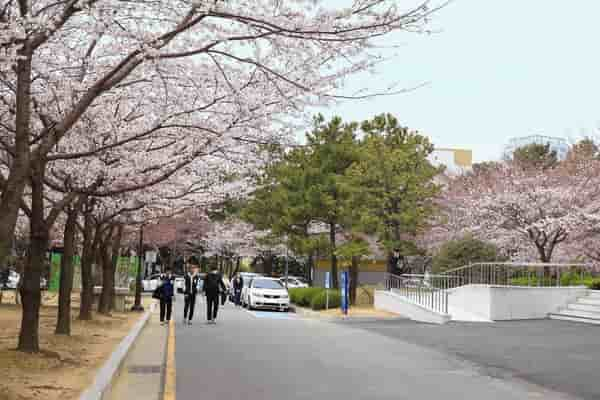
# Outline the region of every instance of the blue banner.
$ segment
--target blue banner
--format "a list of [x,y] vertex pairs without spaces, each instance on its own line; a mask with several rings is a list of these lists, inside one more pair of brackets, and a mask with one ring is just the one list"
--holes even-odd
[[342,312],[347,315],[348,311],[349,303],[348,299],[349,295],[349,275],[347,271],[345,271],[341,273],[341,304]]

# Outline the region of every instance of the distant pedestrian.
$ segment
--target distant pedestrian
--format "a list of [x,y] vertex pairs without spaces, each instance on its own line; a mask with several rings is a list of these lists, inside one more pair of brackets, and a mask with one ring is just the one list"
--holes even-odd
[[207,323],[216,323],[219,305],[219,295],[221,290],[226,292],[226,287],[222,279],[222,277],[219,271],[215,269],[207,274],[205,279],[204,286],[204,290],[206,295],[207,307]]
[[234,301],[236,306],[240,306],[241,304],[241,295],[243,287],[243,280],[242,276],[238,273],[235,277],[233,281]]
[[167,270],[165,275],[163,275],[159,289],[160,301],[160,319],[161,325],[168,324],[171,319],[172,309],[172,305],[174,293],[174,276],[172,275],[170,270]]
[[185,299],[184,308],[184,324],[188,324],[191,325],[194,313],[197,295],[201,280],[200,276],[198,273],[198,267],[194,266],[192,269],[192,272],[185,275],[185,284],[184,295]]

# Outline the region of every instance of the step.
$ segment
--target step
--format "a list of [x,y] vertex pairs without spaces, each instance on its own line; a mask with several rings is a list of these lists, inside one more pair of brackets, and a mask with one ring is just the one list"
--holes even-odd
[[600,299],[598,299],[590,297],[581,297],[577,299],[577,303],[582,304],[596,305],[600,306]]
[[600,314],[600,304],[589,304],[577,302],[578,303],[572,303],[568,304],[567,309],[572,310],[589,312],[598,313]]
[[590,297],[596,299],[600,299],[600,290],[588,290],[588,297]]
[[591,324],[596,324],[600,325],[600,320],[596,319],[583,318],[560,314],[561,313],[555,313],[553,314],[549,314],[549,318],[555,320],[562,320],[576,322]]
[[573,317],[591,319],[596,320],[600,323],[600,313],[594,312],[585,311],[573,310],[565,309],[561,309],[556,313],[554,314],[558,314]]

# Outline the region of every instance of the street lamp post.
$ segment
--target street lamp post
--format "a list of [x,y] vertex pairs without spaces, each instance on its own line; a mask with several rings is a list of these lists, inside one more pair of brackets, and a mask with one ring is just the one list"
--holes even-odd
[[288,263],[289,255],[287,244],[286,247],[286,251],[285,270],[285,286],[287,290],[288,288],[288,279],[289,267]]
[[139,252],[137,274],[136,279],[135,300],[134,304],[131,310],[134,311],[145,311],[141,303],[142,285],[142,275],[143,251],[143,225],[144,224],[140,225],[139,238]]

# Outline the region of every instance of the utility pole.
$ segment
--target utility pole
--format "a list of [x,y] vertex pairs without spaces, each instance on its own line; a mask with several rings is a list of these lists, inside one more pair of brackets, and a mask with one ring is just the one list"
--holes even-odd
[[145,311],[141,303],[142,285],[142,266],[144,254],[143,249],[143,225],[141,223],[139,233],[139,252],[137,273],[136,280],[135,299],[134,304],[131,310],[134,311]]

